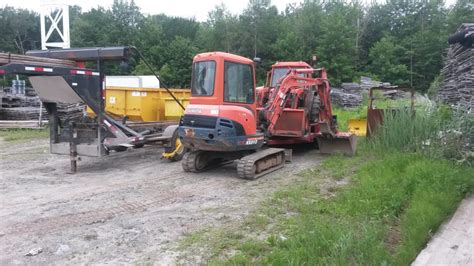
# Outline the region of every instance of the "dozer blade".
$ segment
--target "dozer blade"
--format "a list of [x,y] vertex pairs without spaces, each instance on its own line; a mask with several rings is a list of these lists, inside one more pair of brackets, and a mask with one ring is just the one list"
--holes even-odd
[[357,136],[353,134],[347,133],[339,133],[334,137],[327,137],[321,136],[317,137],[318,146],[321,153],[324,154],[335,154],[340,153],[351,156],[355,155],[356,148],[357,142]]
[[367,119],[350,119],[349,118],[348,123],[349,132],[356,134],[358,136],[366,136],[367,123]]

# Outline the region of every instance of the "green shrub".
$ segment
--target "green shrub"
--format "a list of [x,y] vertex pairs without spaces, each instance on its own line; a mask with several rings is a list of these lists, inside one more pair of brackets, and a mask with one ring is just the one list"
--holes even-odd
[[436,76],[432,83],[431,83],[429,88],[427,92],[429,98],[433,100],[436,100],[438,95],[438,92],[442,84],[442,80],[443,80],[441,73],[440,75]]
[[47,138],[49,135],[49,129],[45,128],[46,129],[16,129],[0,130],[0,138],[2,138],[6,141],[10,141],[25,140],[32,139]]
[[[474,188],[474,173],[470,167],[458,167],[446,160],[432,159],[420,154],[409,154],[396,152],[384,155],[372,161],[363,161],[353,177],[353,182],[346,187],[340,189],[334,197],[330,198],[318,196],[318,186],[313,183],[320,175],[331,174],[336,167],[335,162],[354,163],[351,158],[338,157],[323,165],[323,172],[313,171],[304,173],[309,178],[306,183],[301,182],[277,193],[274,208],[281,208],[286,211],[290,205],[294,215],[287,218],[278,216],[278,231],[259,245],[253,242],[236,247],[237,255],[230,258],[230,264],[249,265],[378,265],[382,264],[395,265],[409,265],[429,239],[431,233],[437,230],[440,225],[454,210],[467,193],[472,193]],[[284,239],[278,236],[284,234]]]
[[395,111],[387,110],[384,115],[384,123],[378,127],[376,135],[370,139],[370,146],[374,151],[383,153],[390,152],[409,152],[420,153],[433,158],[445,158],[455,160],[462,163],[468,164],[472,164],[472,146],[474,143],[474,118],[472,114],[458,111],[454,111],[445,106],[425,106],[417,109],[414,113],[409,108],[399,109]]

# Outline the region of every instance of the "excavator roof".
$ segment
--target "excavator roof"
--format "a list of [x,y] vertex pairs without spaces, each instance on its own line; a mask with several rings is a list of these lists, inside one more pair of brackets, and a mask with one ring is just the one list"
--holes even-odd
[[205,52],[207,53],[202,53],[198,54],[195,56],[193,61],[202,61],[215,59],[219,59],[221,58],[225,60],[226,59],[246,64],[253,64],[253,61],[247,58],[238,55],[222,52]]
[[284,62],[277,62],[271,66],[273,67],[271,68],[286,67],[311,68],[311,66],[305,62],[301,61],[286,61]]

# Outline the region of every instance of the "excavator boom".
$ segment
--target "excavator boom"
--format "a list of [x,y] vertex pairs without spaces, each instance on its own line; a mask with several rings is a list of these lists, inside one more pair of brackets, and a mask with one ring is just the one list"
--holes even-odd
[[[309,68],[311,69],[290,69],[286,75],[281,78],[272,92],[266,104],[261,110],[261,124],[260,128],[264,129],[269,142],[273,139],[280,137],[288,137],[285,139],[280,139],[274,140],[275,144],[284,144],[285,141],[293,141],[297,137],[301,138],[301,142],[308,142],[316,140],[321,153],[331,154],[340,152],[345,154],[352,155],[355,153],[356,139],[352,134],[338,132],[335,120],[332,113],[332,105],[330,95],[330,85],[327,79],[326,71],[322,68],[318,69]],[[288,120],[302,120],[296,124]],[[318,77],[312,78],[313,73],[318,73]],[[285,131],[279,130],[283,124],[285,127]],[[296,132],[302,132],[299,136]]]

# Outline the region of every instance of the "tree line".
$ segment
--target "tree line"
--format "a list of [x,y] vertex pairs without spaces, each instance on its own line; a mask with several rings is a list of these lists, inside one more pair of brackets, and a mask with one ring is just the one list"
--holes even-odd
[[[288,4],[284,10],[280,10],[269,0],[249,0],[246,8],[239,14],[232,14],[223,3],[210,10],[206,22],[199,22],[194,19],[168,16],[164,14],[145,15],[132,0],[115,0],[111,8],[97,7],[85,12],[78,6],[70,7],[71,47],[111,46],[116,45],[133,45],[141,50],[167,83],[174,87],[189,87],[192,58],[196,53],[208,51],[223,51],[238,54],[249,58],[260,57],[262,61],[257,70],[259,84],[263,83],[266,72],[275,61],[294,60],[309,61],[315,54],[318,58],[318,64],[325,67],[333,84],[355,81],[362,75],[404,86],[411,86],[420,91],[425,92],[433,80],[439,75],[448,38],[462,22],[474,22],[474,3],[470,0],[457,0],[454,5],[447,7],[443,0],[387,0],[382,3],[377,1],[367,4],[359,0],[346,1],[338,0],[307,0],[299,4]],[[32,11],[10,7],[0,8],[0,51],[22,53],[31,49],[40,49],[40,34],[39,15]],[[144,63],[133,57],[130,63],[132,74],[150,74]],[[111,75],[120,73],[119,68],[112,67],[108,70]]]

